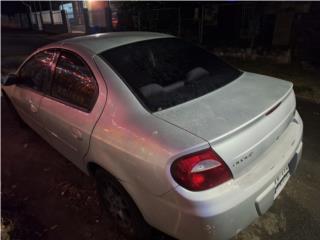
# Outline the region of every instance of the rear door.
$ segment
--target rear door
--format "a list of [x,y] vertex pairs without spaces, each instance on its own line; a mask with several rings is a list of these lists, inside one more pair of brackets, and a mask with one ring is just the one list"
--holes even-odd
[[[70,51],[62,50],[59,55],[54,72],[52,82],[49,93],[43,99],[41,103],[41,116],[45,129],[49,135],[48,142],[66,157],[80,167],[82,159],[88,150],[90,138],[92,132],[95,124],[99,117],[103,109],[106,98],[104,86],[101,82],[102,78],[98,84],[97,78],[101,77],[96,75],[98,71],[94,69],[78,55]],[[100,94],[98,90],[102,90]]]
[[50,81],[53,67],[53,63],[55,54],[55,50],[47,50],[37,53],[28,60],[20,69],[18,75],[20,83],[15,86],[12,96],[13,104],[15,105],[16,109],[22,118],[29,126],[42,135],[42,124],[40,119],[39,108],[41,101],[43,97],[43,93],[46,87]]

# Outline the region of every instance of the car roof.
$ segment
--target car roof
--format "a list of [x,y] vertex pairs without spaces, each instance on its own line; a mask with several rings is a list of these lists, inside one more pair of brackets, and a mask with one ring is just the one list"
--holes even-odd
[[60,41],[60,43],[64,44],[67,43],[75,45],[80,45],[88,49],[92,52],[96,54],[100,53],[107,50],[123,45],[129,44],[135,42],[154,39],[159,38],[163,38],[174,37],[171,35],[161,33],[149,32],[111,32],[109,33],[101,33],[71,38]]

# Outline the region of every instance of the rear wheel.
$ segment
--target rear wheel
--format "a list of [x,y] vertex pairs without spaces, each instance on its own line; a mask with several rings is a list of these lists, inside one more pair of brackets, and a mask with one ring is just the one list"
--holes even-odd
[[141,214],[137,208],[133,201],[125,190],[115,178],[102,169],[98,169],[95,173],[96,180],[98,193],[101,201],[108,214],[116,224],[119,229],[119,232],[124,235],[125,239],[150,239],[151,235],[151,228],[144,220]]

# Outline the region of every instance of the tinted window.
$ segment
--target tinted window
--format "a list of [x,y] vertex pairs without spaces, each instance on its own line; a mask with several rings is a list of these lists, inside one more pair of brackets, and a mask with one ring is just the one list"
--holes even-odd
[[73,105],[89,110],[91,106],[95,100],[96,94],[98,90],[97,87],[96,82],[89,68],[80,58],[73,54],[68,52],[62,52],[59,58],[57,63],[52,86],[52,96],[56,97]]
[[45,83],[49,83],[51,76],[51,69],[54,57],[54,51],[48,50],[49,51],[44,51],[37,54],[30,59],[22,68],[19,73],[21,81],[21,84],[25,85],[34,89],[40,91]]
[[151,111],[155,111],[174,106],[193,99],[215,90],[229,83],[240,75],[240,71],[228,65],[212,54],[196,46],[175,38],[164,38],[133,43],[108,50],[100,54],[123,78],[129,86]]

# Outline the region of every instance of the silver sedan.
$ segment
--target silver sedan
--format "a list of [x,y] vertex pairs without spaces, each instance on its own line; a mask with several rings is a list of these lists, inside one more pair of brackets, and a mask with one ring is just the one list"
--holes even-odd
[[129,239],[149,239],[152,226],[178,239],[226,239],[232,237],[269,209],[295,170],[301,157],[303,124],[297,110],[292,83],[270,77],[241,71],[227,64],[202,48],[166,34],[141,32],[123,32],[99,34],[69,39],[42,47],[33,53],[19,68],[15,74],[9,75],[2,85],[3,93],[13,105],[20,118],[63,155],[86,173],[95,177],[101,201],[110,215]]

